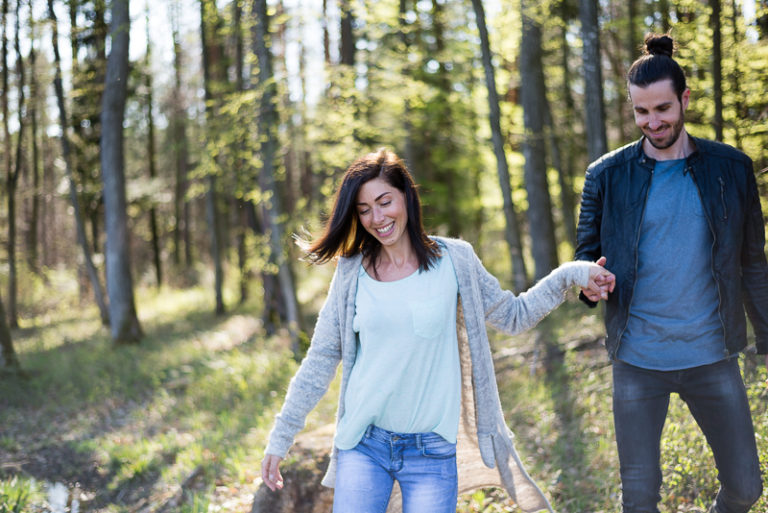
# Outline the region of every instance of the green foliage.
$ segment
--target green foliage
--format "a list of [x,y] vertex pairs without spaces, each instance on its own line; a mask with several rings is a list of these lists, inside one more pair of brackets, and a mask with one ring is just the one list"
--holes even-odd
[[32,502],[41,499],[41,494],[35,481],[29,480],[15,476],[8,479],[0,479],[0,513],[25,513],[33,511],[30,507]]

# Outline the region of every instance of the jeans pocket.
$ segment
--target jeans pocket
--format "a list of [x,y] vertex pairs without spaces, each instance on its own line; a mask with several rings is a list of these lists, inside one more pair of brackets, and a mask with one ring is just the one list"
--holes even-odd
[[438,459],[448,459],[456,456],[456,443],[451,443],[441,438],[436,438],[425,441],[422,441],[421,451],[423,456],[427,458]]

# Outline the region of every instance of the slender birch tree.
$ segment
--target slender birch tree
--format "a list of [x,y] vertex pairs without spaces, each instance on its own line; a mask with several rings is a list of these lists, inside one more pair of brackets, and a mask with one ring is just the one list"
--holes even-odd
[[508,164],[504,148],[504,141],[501,129],[501,116],[490,44],[482,0],[472,0],[477,25],[480,39],[483,66],[488,94],[489,118],[493,148],[497,166],[497,174],[503,200],[503,207],[506,224],[504,234],[510,252],[513,286],[514,292],[522,292],[527,286],[527,276],[523,254],[518,217],[511,196],[511,184]]
[[108,57],[104,93],[102,99],[100,153],[105,211],[106,243],[106,271],[110,310],[110,327],[113,341],[118,344],[138,343],[143,335],[136,312],[130,264],[130,236],[128,228],[125,181],[123,126],[128,80],[128,59],[130,23],[129,0],[112,0],[110,30],[111,49]]
[[284,303],[287,323],[294,355],[298,358],[300,354],[299,335],[301,328],[298,304],[292,274],[283,247],[284,228],[281,218],[283,214],[279,193],[275,180],[275,164],[277,153],[277,134],[278,114],[276,110],[277,92],[273,73],[272,56],[269,45],[270,35],[269,28],[270,20],[266,0],[254,0],[253,9],[252,39],[258,62],[257,86],[261,93],[260,109],[258,122],[262,167],[260,178],[261,189],[268,195],[265,211],[269,228],[270,258],[277,264],[279,285]]
[[52,45],[54,56],[55,71],[54,86],[58,108],[61,131],[60,139],[62,148],[62,156],[65,163],[65,169],[69,186],[68,189],[73,211],[78,243],[82,250],[87,274],[92,287],[103,325],[109,325],[109,311],[99,276],[93,261],[91,249],[88,243],[77,187],[74,176],[71,147],[68,132],[68,120],[62,81],[61,60],[58,42],[58,24],[53,5],[53,0],[48,0],[48,11],[52,29]]

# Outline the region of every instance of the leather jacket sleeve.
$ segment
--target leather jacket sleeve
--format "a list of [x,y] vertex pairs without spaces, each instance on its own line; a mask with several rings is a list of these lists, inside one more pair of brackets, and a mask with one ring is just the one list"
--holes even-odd
[[747,185],[748,189],[743,243],[741,255],[742,281],[744,305],[753,327],[756,338],[756,347],[759,354],[768,354],[768,266],[765,253],[765,226],[763,218],[759,195],[754,174],[751,168],[747,170]]
[[[584,260],[594,262],[601,256],[600,228],[603,209],[602,191],[600,182],[601,168],[592,165],[586,175],[585,183],[583,188],[577,232],[577,244],[574,260]],[[580,291],[579,298],[590,307],[594,307],[598,304],[591,301]]]

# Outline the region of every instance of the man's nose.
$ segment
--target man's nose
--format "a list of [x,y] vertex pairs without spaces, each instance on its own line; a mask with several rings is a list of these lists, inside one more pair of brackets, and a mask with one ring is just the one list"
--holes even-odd
[[651,115],[649,121],[649,128],[653,130],[657,130],[659,128],[663,125],[663,123],[660,119],[653,115]]

